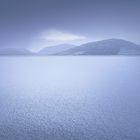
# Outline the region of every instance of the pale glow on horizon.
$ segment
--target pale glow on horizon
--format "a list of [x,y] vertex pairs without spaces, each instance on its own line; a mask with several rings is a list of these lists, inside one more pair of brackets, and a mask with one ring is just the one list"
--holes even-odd
[[51,31],[44,32],[42,38],[46,39],[48,41],[54,41],[52,42],[59,41],[61,42],[66,41],[70,41],[79,40],[83,40],[87,39],[87,37],[79,35],[72,34],[70,33],[64,32],[57,30],[49,30]]
[[91,40],[87,37],[82,35],[77,35],[75,34],[62,31],[53,29],[45,31],[44,31],[40,33],[38,37],[36,37],[36,38],[33,42],[30,48],[31,51],[36,52],[37,52],[46,47],[49,47],[62,44],[66,44],[81,45],[81,44],[89,42]]

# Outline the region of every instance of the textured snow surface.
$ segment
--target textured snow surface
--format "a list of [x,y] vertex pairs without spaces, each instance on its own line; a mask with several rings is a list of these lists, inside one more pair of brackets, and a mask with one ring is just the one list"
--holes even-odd
[[140,57],[127,57],[101,56],[99,57],[0,57],[0,140],[139,140],[140,138]]

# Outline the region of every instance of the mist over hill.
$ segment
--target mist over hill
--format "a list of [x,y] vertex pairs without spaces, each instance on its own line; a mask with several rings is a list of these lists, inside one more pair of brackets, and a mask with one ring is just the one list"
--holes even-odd
[[69,44],[68,44],[62,44],[54,46],[46,47],[37,53],[40,55],[52,55],[58,53],[60,53],[69,49],[71,49],[77,46]]
[[36,55],[34,53],[29,50],[25,48],[20,48],[14,47],[16,48],[12,47],[10,48],[0,48],[0,55],[5,55],[12,56],[16,55],[14,56],[21,55],[25,56],[32,55]]
[[71,49],[69,49],[63,52],[59,53],[59,55],[140,55],[140,45],[135,44],[129,41],[127,41],[119,39],[109,39],[105,40],[94,42],[87,43],[76,47]]
[[140,45],[138,45],[132,42],[120,39],[106,39],[108,40],[104,40],[93,42],[88,43],[80,45],[81,46],[76,46],[69,44],[62,44],[54,46],[46,47],[38,52],[31,52],[29,49],[25,48],[0,48],[0,55],[15,55],[35,56],[39,56],[56,55],[140,55]]

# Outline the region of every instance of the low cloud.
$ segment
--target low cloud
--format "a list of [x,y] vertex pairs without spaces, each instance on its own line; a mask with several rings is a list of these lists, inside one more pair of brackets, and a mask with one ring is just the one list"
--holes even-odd
[[86,36],[78,35],[62,31],[56,30],[48,30],[50,31],[45,31],[40,34],[39,36],[34,42],[32,46],[34,46],[30,49],[33,51],[37,51],[36,52],[46,47],[48,47],[61,44],[69,44],[80,45],[80,44],[88,42],[89,40]]
[[50,42],[51,41],[55,42],[56,41],[64,42],[65,41],[72,41],[79,40],[83,40],[87,39],[85,36],[77,35],[69,33],[56,30],[50,30],[50,31],[43,33],[43,38]]

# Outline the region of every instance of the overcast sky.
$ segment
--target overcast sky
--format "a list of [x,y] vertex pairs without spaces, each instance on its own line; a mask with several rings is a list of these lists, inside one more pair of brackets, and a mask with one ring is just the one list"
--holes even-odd
[[45,46],[49,46],[64,43],[79,44],[87,42],[92,41],[100,40],[110,38],[120,38],[129,40],[140,44],[140,0],[0,0],[0,47],[30,47],[41,48]]

